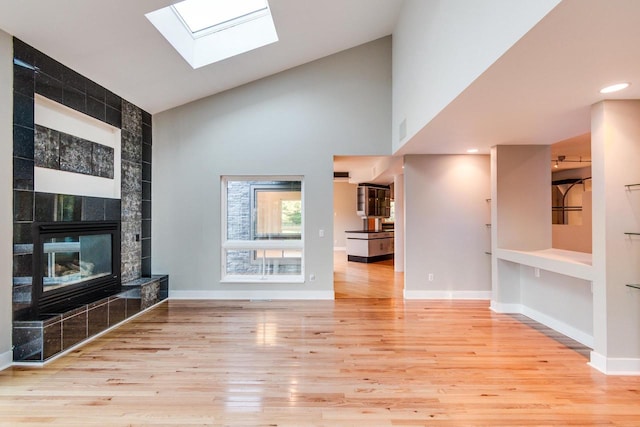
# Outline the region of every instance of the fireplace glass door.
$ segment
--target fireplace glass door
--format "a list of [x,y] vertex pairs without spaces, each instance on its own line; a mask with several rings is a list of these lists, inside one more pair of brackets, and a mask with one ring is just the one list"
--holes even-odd
[[113,274],[112,269],[112,234],[99,234],[85,235],[71,234],[63,236],[50,237],[43,240],[42,255],[42,275],[43,293],[79,283],[96,279]]

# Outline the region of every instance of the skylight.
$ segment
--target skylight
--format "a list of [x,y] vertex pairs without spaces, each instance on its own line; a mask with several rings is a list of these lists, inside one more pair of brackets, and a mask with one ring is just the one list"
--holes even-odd
[[236,21],[245,18],[249,18],[261,12],[268,12],[268,5],[266,0],[246,0],[242,1],[214,0],[186,0],[172,5],[173,8],[180,17],[193,35],[207,29],[214,29],[219,26],[221,27],[225,24],[234,25]]
[[279,41],[267,0],[185,0],[145,15],[149,20],[194,69]]

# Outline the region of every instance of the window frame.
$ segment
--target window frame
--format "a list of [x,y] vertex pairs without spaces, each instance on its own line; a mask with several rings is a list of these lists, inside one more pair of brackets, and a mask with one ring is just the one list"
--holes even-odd
[[[305,228],[305,204],[304,177],[297,175],[222,175],[220,179],[221,187],[221,283],[305,283],[305,278],[304,232]],[[227,195],[228,183],[233,181],[264,182],[264,186],[260,184],[255,187],[262,189],[276,188],[277,187],[268,183],[276,181],[285,181],[300,182],[301,204],[301,227],[299,239],[295,238],[277,239],[262,239],[256,240],[255,229],[256,225],[254,208],[255,204],[255,189],[252,188],[250,198],[251,221],[250,228],[250,240],[237,240],[229,239],[227,220],[228,216]],[[300,251],[300,274],[264,274],[264,269],[262,274],[231,274],[227,272],[227,251],[233,250],[254,251],[251,261],[252,264],[263,263],[267,260],[279,260],[279,258],[256,258],[257,251],[278,250],[293,250]],[[282,264],[292,264],[291,260],[284,258]]]

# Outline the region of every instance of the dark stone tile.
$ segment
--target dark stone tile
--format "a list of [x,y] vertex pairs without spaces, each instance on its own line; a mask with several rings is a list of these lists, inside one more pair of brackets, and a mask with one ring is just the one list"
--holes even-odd
[[14,191],[14,221],[33,221],[33,211],[34,199],[32,191]]
[[34,96],[35,84],[35,75],[34,71],[19,65],[14,64],[13,71],[13,76],[14,80],[13,85],[14,91],[31,98],[35,97]]
[[34,220],[38,222],[52,222],[56,220],[56,200],[57,196],[56,194],[35,192],[35,216]]
[[129,161],[122,161],[121,170],[121,188],[123,194],[134,193],[140,193],[142,190],[142,165],[138,163],[134,163]]
[[152,218],[151,214],[152,212],[151,201],[142,201],[142,219],[150,219]]
[[108,302],[100,305],[92,307],[88,310],[88,336],[90,337],[99,333],[105,330],[109,327],[109,307]]
[[39,167],[47,168],[56,170],[60,170],[60,137],[61,133],[55,130],[39,125],[35,125],[34,149],[35,161],[35,165]]
[[96,197],[82,197],[82,221],[103,221],[105,217],[105,199]]
[[137,221],[139,222],[142,218],[141,211],[142,200],[141,199],[141,193],[137,192],[131,193],[127,193],[123,192],[121,197],[121,221]]
[[56,217],[56,221],[81,221],[82,217],[82,196],[69,195],[65,195],[59,194],[58,199]]
[[44,328],[43,356],[45,360],[57,354],[63,350],[62,329],[62,322],[57,322],[49,325]]
[[[142,260],[141,273],[143,277],[147,277],[151,275],[151,257],[143,257]],[[148,240],[150,239],[145,239]]]
[[34,159],[34,129],[30,128],[25,128],[20,126],[14,125],[13,128],[13,152],[14,156],[29,159]]
[[14,107],[13,116],[14,124],[27,128],[34,129],[34,105],[33,98],[28,97],[19,93],[14,92]]
[[149,113],[143,110],[141,110],[142,112],[142,121],[143,125],[152,126],[152,115]]
[[112,221],[121,221],[121,203],[119,199],[105,199],[105,220]]
[[140,312],[142,308],[141,299],[139,298],[126,298],[126,314],[127,318],[132,316]]
[[125,252],[123,247],[123,253],[121,253],[121,278],[123,283],[134,280],[141,277],[141,261],[140,252],[141,252],[139,243],[133,247],[137,246],[137,249],[131,252]]
[[142,220],[142,239],[144,239],[152,237],[151,234],[151,220],[145,220]]
[[32,299],[32,284],[26,284],[24,285],[13,286],[12,291],[13,303],[16,304],[31,305]]
[[59,62],[41,52],[34,49],[35,50],[34,59],[34,64],[39,68],[40,72],[49,75],[57,80],[62,81],[63,77],[63,73],[66,67]]
[[106,119],[106,105],[102,102],[90,96],[87,96],[86,101],[87,103],[86,108],[86,112],[88,115],[104,122]]
[[142,199],[145,200],[151,200],[151,182],[142,182]]
[[122,110],[122,99],[118,96],[108,90],[106,90],[105,97],[105,101],[108,106],[115,110],[120,111]]
[[96,143],[92,143],[93,150],[92,151],[92,175],[105,178],[113,179],[114,175],[114,149],[111,147]]
[[145,309],[155,304],[159,301],[159,281],[154,281],[152,282],[141,286],[141,309]]
[[64,350],[74,345],[87,338],[87,313],[85,309],[79,313],[73,316],[62,319],[62,326],[63,348]]
[[30,65],[34,65],[34,56],[36,52],[31,46],[25,43],[19,39],[14,37],[13,42],[14,58],[18,59]]
[[122,160],[130,161],[136,163],[140,163],[142,160],[142,139],[140,135],[127,130],[123,129],[121,134],[122,150]]
[[66,66],[63,70],[62,80],[66,88],[68,86],[86,94],[86,85],[87,79],[75,71],[67,67]]
[[121,128],[121,112],[107,105],[106,108],[106,114],[105,121],[109,124],[115,127],[120,128]]
[[91,174],[92,168],[92,143],[78,137],[64,133],[60,133],[60,170],[84,174]]
[[127,131],[136,136],[142,138],[142,110],[138,107],[131,103],[125,100],[122,100],[122,129]]
[[59,80],[46,74],[42,73],[37,73],[35,81],[35,92],[47,98],[59,103],[63,103],[63,83]]
[[95,99],[95,100],[104,104],[106,96],[106,92],[105,88],[98,84],[88,79],[87,78],[85,82],[86,88],[86,92],[88,96]]
[[13,277],[33,277],[33,256],[30,254],[25,254],[23,255],[13,255]]
[[28,222],[24,223],[14,223],[13,230],[13,244],[33,244],[32,229],[33,222]]
[[112,326],[124,320],[126,316],[126,302],[124,298],[116,297],[109,300],[109,326]]
[[151,145],[147,143],[143,143],[142,148],[142,161],[151,164],[152,160],[152,147]]
[[150,163],[143,162],[142,165],[142,180],[144,181],[151,182],[152,174],[152,167]]
[[18,327],[14,326],[12,331],[13,349],[13,359],[16,361],[42,361],[43,359],[42,351],[43,341],[43,331],[42,327]]
[[65,86],[63,89],[63,104],[79,112],[86,113],[86,94],[74,88]]
[[26,159],[14,157],[13,160],[13,188],[17,190],[33,190],[34,186],[34,161]]
[[[141,221],[122,221],[121,226],[121,245],[123,253],[139,253],[141,250],[141,244],[140,240],[141,230]],[[125,254],[121,256],[126,257]]]
[[144,124],[143,123],[142,130],[142,137],[143,143],[147,144],[152,145],[152,130],[151,126]]

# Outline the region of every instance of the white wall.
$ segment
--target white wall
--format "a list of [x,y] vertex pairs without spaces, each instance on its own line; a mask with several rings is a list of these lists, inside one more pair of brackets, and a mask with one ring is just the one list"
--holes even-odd
[[[393,109],[392,136],[394,152],[428,123],[446,106],[551,10],[558,4],[560,0],[487,0],[479,1],[457,0],[406,0],[393,35]],[[402,120],[406,120],[406,138],[400,140],[399,130]]]
[[[319,60],[214,96],[154,115],[153,178],[153,272],[171,274],[171,296],[176,297],[231,298],[333,298],[333,155],[390,155],[391,86],[391,39],[387,37]],[[221,237],[220,204],[220,175],[303,175],[305,183],[305,274],[315,274],[316,280],[300,284],[220,284]],[[325,230],[325,238],[319,237],[319,230]]]
[[640,178],[638,165],[640,155],[640,100],[628,101],[606,101],[596,104],[592,109],[593,238],[594,300],[594,336],[595,342],[592,364],[605,372],[633,372],[640,375],[640,290],[625,287],[626,283],[640,283],[640,238],[625,236],[624,232],[640,232],[640,189],[628,190],[625,185],[638,183]]
[[0,30],[0,142],[0,193],[0,244],[0,369],[12,362],[12,344],[11,340],[12,322],[12,247],[13,223],[12,200],[13,166],[12,162],[13,150],[12,114],[13,108],[13,49],[11,36]]
[[[405,157],[404,170],[405,196],[405,267],[405,297],[410,298],[489,298],[490,285],[490,257],[486,254],[489,236],[487,225],[489,212],[486,200],[490,193],[490,165],[488,156],[480,155],[411,155]],[[428,281],[428,274],[434,274],[433,281]]]
[[333,230],[334,248],[346,248],[346,238],[345,231],[350,230],[360,230],[363,226],[363,222],[362,218],[358,216],[356,211],[357,207],[357,184],[352,184],[348,182],[342,182],[336,181],[334,184],[334,217]]

